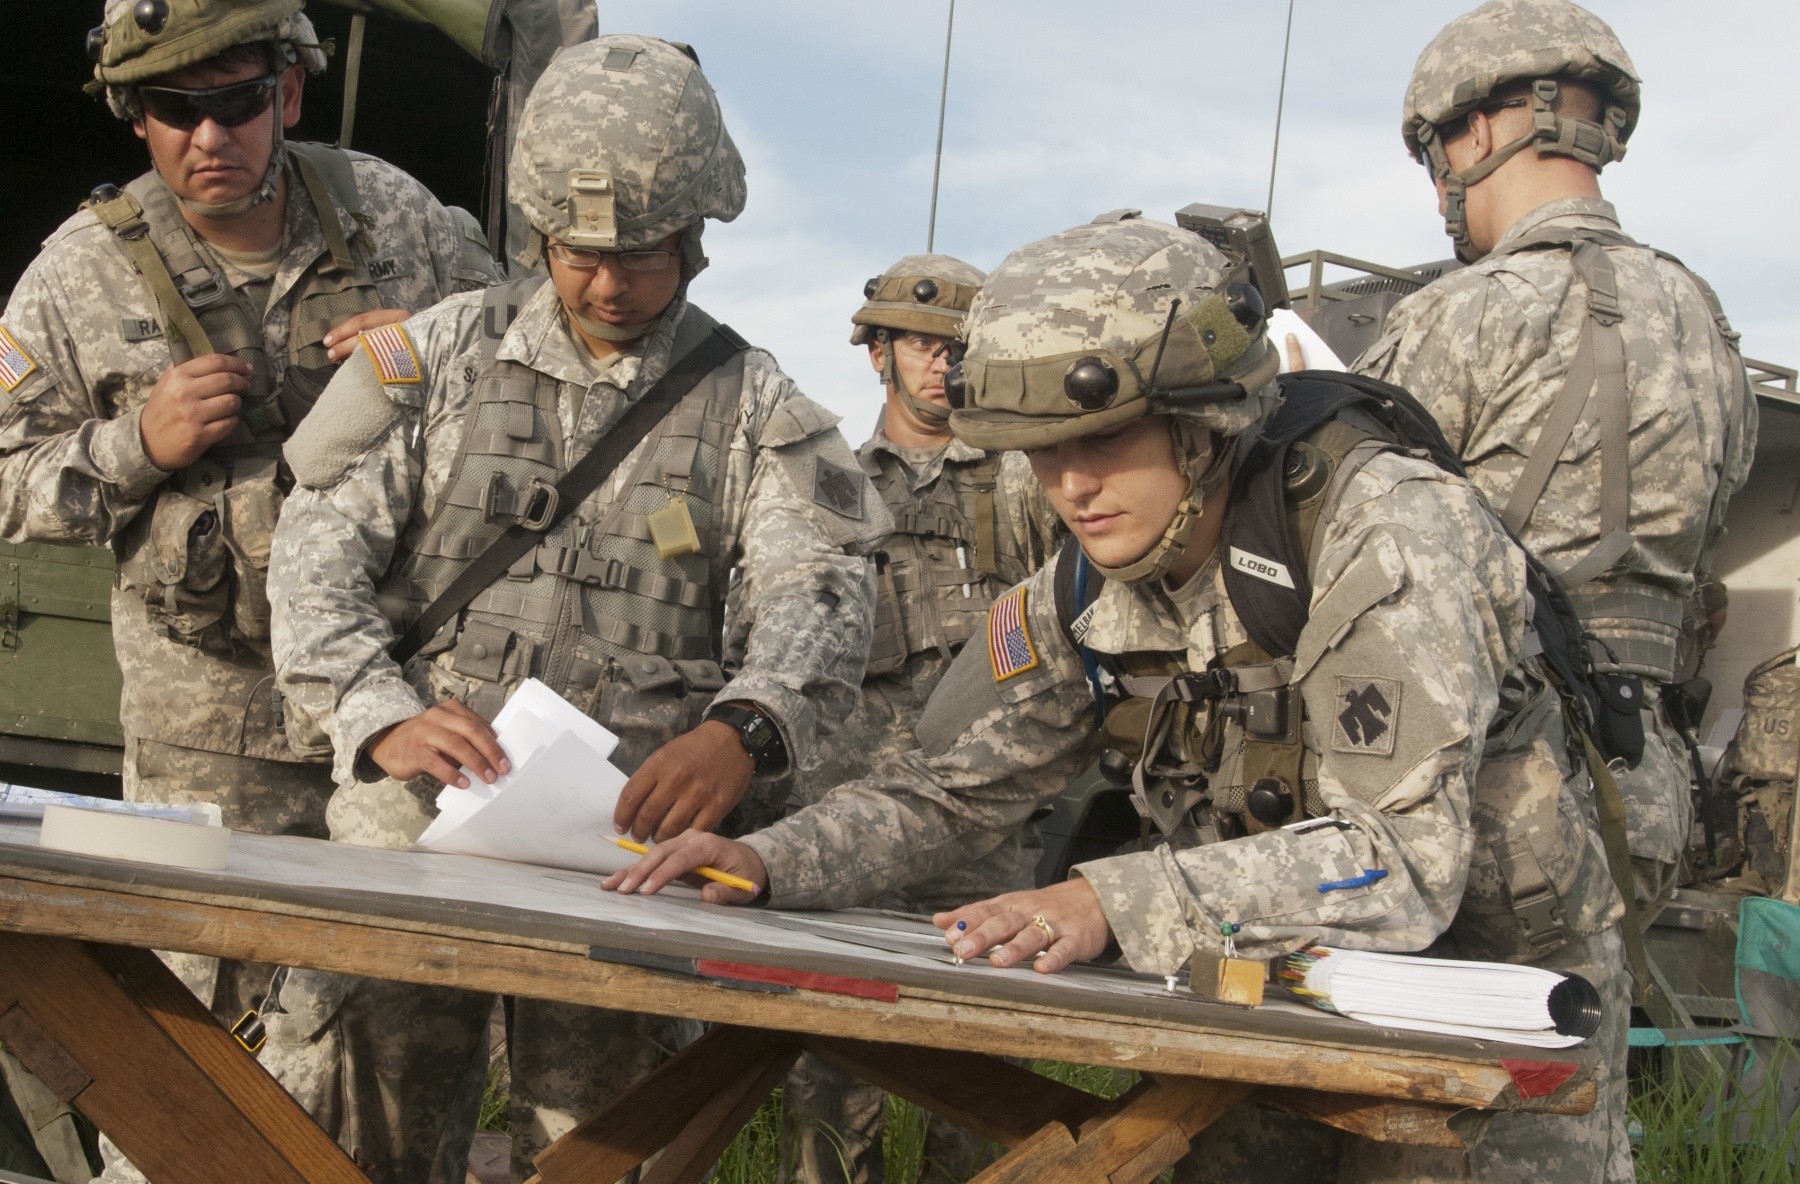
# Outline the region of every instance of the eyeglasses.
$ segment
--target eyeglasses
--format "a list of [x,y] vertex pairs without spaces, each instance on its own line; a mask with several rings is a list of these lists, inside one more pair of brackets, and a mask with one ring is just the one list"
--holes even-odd
[[953,339],[917,332],[909,332],[893,335],[890,339],[891,344],[905,352],[920,356],[935,358],[941,354],[948,354],[958,343]]
[[674,258],[676,252],[668,250],[647,250],[609,251],[578,247],[559,242],[550,242],[547,247],[550,254],[567,267],[584,271],[595,271],[605,259],[615,261],[626,270],[640,272],[658,271],[668,267]]
[[193,131],[204,119],[211,118],[222,127],[235,128],[268,111],[275,90],[276,78],[271,74],[254,79],[213,88],[189,89],[155,86],[139,86],[138,93],[146,114],[161,123],[182,131]]

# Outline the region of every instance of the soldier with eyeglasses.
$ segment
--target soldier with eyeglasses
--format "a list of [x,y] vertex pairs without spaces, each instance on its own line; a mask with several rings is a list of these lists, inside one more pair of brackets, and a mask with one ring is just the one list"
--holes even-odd
[[[123,677],[124,791],[130,800],[217,802],[229,827],[261,833],[323,836],[331,782],[326,750],[290,745],[268,644],[267,558],[274,524],[292,479],[280,451],[363,331],[395,322],[456,292],[483,287],[497,275],[471,218],[448,209],[402,170],[365,155],[285,139],[300,117],[306,75],[324,70],[327,57],[297,0],[112,0],[88,42],[96,90],[147,146],[153,168],[123,188],[105,184],[53,234],[17,284],[0,323],[0,536],[10,541],[79,542],[111,546],[119,562],[110,615]],[[225,1024],[236,1023],[267,989],[272,969],[177,954],[170,961]],[[263,1051],[272,1068],[282,1063],[280,1047]]]

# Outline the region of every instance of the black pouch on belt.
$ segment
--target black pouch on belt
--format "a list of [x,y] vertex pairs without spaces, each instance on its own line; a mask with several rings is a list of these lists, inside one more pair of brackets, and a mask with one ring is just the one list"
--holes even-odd
[[1594,742],[1608,761],[1622,760],[1627,768],[1635,769],[1642,758],[1645,745],[1643,714],[1645,695],[1641,677],[1635,674],[1606,673],[1593,675],[1592,682],[1598,692],[1599,708],[1596,713]]

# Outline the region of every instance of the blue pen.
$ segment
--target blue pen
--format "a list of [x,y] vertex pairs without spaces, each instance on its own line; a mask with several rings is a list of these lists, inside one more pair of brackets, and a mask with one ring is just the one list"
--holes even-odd
[[1321,894],[1332,891],[1367,887],[1387,877],[1388,873],[1385,869],[1366,869],[1360,875],[1347,879],[1322,883],[1317,888]]

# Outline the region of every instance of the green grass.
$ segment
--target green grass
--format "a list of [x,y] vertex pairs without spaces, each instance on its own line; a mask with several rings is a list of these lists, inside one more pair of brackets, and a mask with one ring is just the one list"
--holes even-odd
[[[1785,1184],[1800,1178],[1786,1157],[1800,1141],[1800,1114],[1781,1122],[1772,1090],[1756,1098],[1739,1097],[1722,1085],[1725,1076],[1716,1069],[1646,1076],[1634,1082],[1629,1104],[1637,1155],[1636,1167],[1638,1184]],[[716,1178],[717,1184],[789,1184],[778,1180],[781,1094],[777,1089],[722,1155]],[[889,1184],[918,1184],[928,1113],[900,1098],[889,1097],[883,1147]],[[1040,1060],[1031,1067],[1041,1074],[1107,1098],[1117,1097],[1137,1081],[1135,1073]],[[482,1113],[482,1130],[506,1130],[506,1110],[498,1068],[491,1068]],[[1790,1044],[1785,1055],[1796,1055]]]

